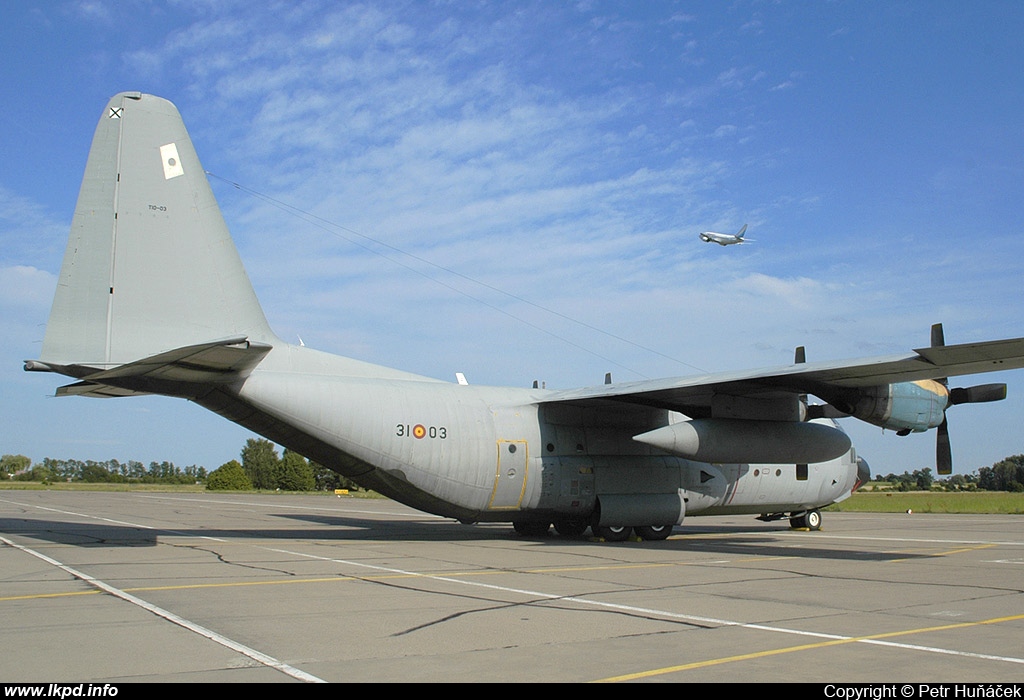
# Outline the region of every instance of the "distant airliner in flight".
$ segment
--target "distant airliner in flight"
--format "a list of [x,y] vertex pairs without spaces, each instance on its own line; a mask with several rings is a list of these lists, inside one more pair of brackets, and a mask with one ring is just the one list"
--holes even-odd
[[727,234],[712,232],[702,232],[698,235],[703,242],[713,242],[718,244],[724,246],[749,242],[744,236],[748,226],[744,224],[737,234]]

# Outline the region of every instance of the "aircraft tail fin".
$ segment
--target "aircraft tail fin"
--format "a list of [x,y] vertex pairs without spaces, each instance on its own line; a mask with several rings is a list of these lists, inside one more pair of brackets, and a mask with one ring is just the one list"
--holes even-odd
[[746,231],[747,229],[747,224],[744,224],[743,226],[735,236],[739,239],[743,239]]
[[110,100],[100,119],[92,144],[40,356],[39,367],[89,367],[103,370],[180,349],[229,338],[269,345],[275,342],[178,111],[170,101],[139,93],[121,93]]

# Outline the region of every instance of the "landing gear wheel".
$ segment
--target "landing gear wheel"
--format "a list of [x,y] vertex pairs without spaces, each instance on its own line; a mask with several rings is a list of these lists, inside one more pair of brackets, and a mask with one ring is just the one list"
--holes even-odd
[[522,536],[531,537],[539,537],[546,536],[550,527],[550,523],[531,521],[513,521],[513,527],[515,532]]
[[565,537],[577,538],[583,535],[589,524],[583,520],[576,520],[570,519],[557,521],[554,524],[555,529],[560,536]]
[[814,509],[790,518],[791,529],[808,529],[814,531],[818,531],[821,527],[822,517],[819,510]]
[[674,528],[670,525],[653,525],[651,526],[638,526],[634,528],[636,533],[642,540],[649,541],[655,541],[667,539]]
[[593,526],[592,528],[595,535],[609,542],[619,542],[626,541],[629,537],[633,528],[628,526]]
[[819,510],[815,509],[808,512],[805,517],[806,523],[808,528],[813,531],[817,531],[821,529],[822,520],[822,516]]

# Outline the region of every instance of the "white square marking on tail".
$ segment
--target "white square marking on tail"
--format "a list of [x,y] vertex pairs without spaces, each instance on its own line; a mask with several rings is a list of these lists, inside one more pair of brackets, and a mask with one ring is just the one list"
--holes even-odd
[[160,147],[160,152],[165,179],[170,179],[185,174],[174,142]]

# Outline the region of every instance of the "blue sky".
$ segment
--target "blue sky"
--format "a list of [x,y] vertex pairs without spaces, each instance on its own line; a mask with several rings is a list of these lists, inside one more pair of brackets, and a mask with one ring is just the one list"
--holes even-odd
[[[942,321],[949,343],[1024,336],[1024,302],[1019,288],[1024,246],[1019,229],[1024,198],[1024,44],[1024,4],[1017,2],[468,2],[91,2],[8,2],[0,28],[4,50],[0,201],[0,453],[59,458],[163,461],[214,468],[236,456],[250,433],[183,401],[161,398],[102,400],[52,397],[59,378],[22,372],[22,361],[37,357],[93,130],[109,96],[126,89],[166,96],[180,108],[271,324],[287,340],[444,379],[463,371],[473,383],[563,388],[602,383],[605,372],[626,380],[788,364],[801,343],[812,361],[896,353],[927,345],[931,323]],[[1024,450],[1024,371],[953,380],[954,385],[1007,381],[1011,397],[999,404],[954,407],[949,413],[956,471],[964,474]],[[877,474],[933,465],[934,435],[897,436],[847,419],[843,424]],[[746,222],[753,244],[723,248],[698,241],[699,230],[735,231]]]

